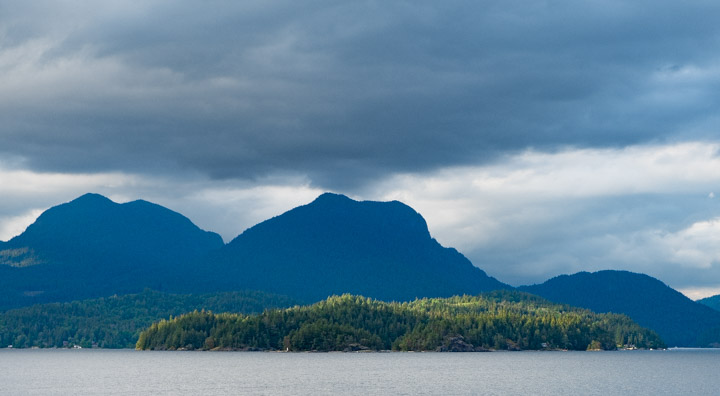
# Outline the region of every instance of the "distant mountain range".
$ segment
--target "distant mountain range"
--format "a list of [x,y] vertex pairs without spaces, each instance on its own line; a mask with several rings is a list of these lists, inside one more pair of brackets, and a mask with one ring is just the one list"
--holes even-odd
[[642,326],[655,330],[669,346],[709,346],[720,342],[720,312],[693,301],[656,279],[646,275],[623,271],[608,271],[590,273],[582,272],[572,275],[561,275],[538,285],[520,287],[519,289],[546,298],[551,301],[589,309],[599,313],[613,312],[626,314]]
[[252,289],[277,292],[310,303],[338,293],[351,292],[389,300],[409,300],[419,297],[446,297],[456,294],[475,293],[511,287],[488,276],[454,249],[445,248],[431,238],[424,219],[411,208],[399,202],[358,202],[341,195],[323,194],[313,202],[252,227],[225,246],[218,234],[201,230],[185,217],[166,208],[144,201],[117,204],[98,194],[86,194],[70,202],[48,209],[25,232],[0,246],[0,310],[41,302],[65,301],[119,294],[136,293],[146,288],[177,292],[209,292]]
[[[243,290],[258,290],[284,295],[301,302],[313,303],[335,294],[351,293],[384,300],[406,301],[421,297],[445,297],[513,288],[489,276],[454,249],[441,246],[429,233],[425,220],[415,210],[400,202],[359,202],[342,195],[325,193],[311,203],[294,209],[252,227],[226,245],[217,234],[202,230],[185,217],[164,207],[144,201],[117,204],[98,194],[87,194],[46,211],[23,233],[7,242],[0,242],[0,310],[46,302],[58,302],[137,293],[147,288],[171,293],[208,293]],[[624,313],[640,324],[654,330],[671,346],[704,346],[720,344],[720,312],[690,300],[652,277],[621,271],[603,271],[560,276],[538,285],[519,288],[552,301],[602,312]]]

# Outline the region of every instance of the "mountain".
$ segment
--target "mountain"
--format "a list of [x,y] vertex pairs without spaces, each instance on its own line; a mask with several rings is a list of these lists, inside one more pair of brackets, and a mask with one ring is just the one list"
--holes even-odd
[[98,194],[86,194],[70,202],[48,209],[20,235],[0,245],[0,309],[39,302],[64,301],[122,293],[138,292],[147,287],[162,289],[166,279],[175,279],[200,257],[225,245],[220,236],[200,229],[185,217],[164,207],[141,200],[118,204]]
[[46,211],[20,235],[0,245],[0,310],[38,303],[67,301],[121,294],[136,293],[146,288],[182,293],[227,291],[255,289],[286,295],[308,302],[314,302],[333,294],[354,293],[389,300],[410,300],[416,297],[438,297],[512,288],[487,275],[454,249],[444,248],[430,236],[425,220],[411,208],[399,202],[358,202],[341,195],[327,193],[312,202],[252,227],[225,246],[217,234],[201,230],[185,217],[164,207],[141,200],[120,205],[98,194],[87,194]]
[[711,308],[715,310],[720,311],[720,295],[716,295],[709,297],[705,298],[695,301],[698,303],[702,304]]
[[443,247],[430,236],[425,219],[410,207],[397,201],[389,202],[355,201],[343,195],[325,193],[311,203],[291,210],[248,229],[215,254],[211,255],[202,269],[203,273],[218,274],[211,280],[219,289],[255,289],[286,295],[308,302],[318,301],[334,294],[353,293],[384,300],[411,300],[417,297],[443,297],[465,293],[472,294],[511,287],[488,276],[455,249]]
[[[98,194],[86,194],[70,202],[54,207],[46,211],[20,235],[7,242],[8,247],[31,247],[39,251],[48,259],[64,261],[81,260],[88,261],[88,255],[95,266],[103,264],[94,260],[103,256],[105,263],[109,260],[125,260],[137,254],[133,251],[141,250],[149,259],[177,259],[187,255],[197,255],[213,248],[218,248],[224,244],[218,234],[201,230],[188,219],[180,214],[158,205],[143,200],[139,200],[123,204],[118,204]],[[114,257],[107,257],[107,252],[112,252]]]
[[623,271],[606,270],[592,273],[582,272],[572,275],[562,275],[551,279],[542,284],[529,286],[523,286],[518,289],[549,299],[555,302],[586,308],[599,313],[610,312],[626,314],[640,325],[656,331],[669,346],[704,347],[720,344],[720,312],[693,301],[658,280],[647,275]]

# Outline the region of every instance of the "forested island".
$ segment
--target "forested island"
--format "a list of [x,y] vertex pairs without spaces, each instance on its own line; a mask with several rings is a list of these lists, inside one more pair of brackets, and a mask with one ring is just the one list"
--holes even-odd
[[552,303],[537,296],[515,291],[497,291],[474,296],[458,296],[447,298],[425,298],[403,303],[390,303],[354,295],[334,296],[309,306],[267,310],[261,314],[247,315],[232,313],[217,314],[207,311],[195,311],[176,318],[155,323],[140,334],[136,348],[143,350],[253,350],[276,351],[359,351],[363,350],[438,351],[540,350],[545,349],[580,350],[613,350],[619,347],[664,348],[665,344],[655,332],[641,327],[622,314],[597,314],[587,310]]

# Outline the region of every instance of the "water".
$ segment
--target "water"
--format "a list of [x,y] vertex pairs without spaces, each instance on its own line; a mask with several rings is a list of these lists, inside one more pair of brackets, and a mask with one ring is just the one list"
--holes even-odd
[[295,353],[231,352],[162,352],[119,350],[0,350],[0,395],[231,395],[242,394],[265,395],[316,395],[321,394],[364,395],[373,394],[396,395],[459,395],[474,394],[497,395],[611,395],[615,394],[644,395],[717,394],[720,389],[720,376],[716,373],[720,363],[720,350],[619,351],[615,352],[506,352],[484,353]]

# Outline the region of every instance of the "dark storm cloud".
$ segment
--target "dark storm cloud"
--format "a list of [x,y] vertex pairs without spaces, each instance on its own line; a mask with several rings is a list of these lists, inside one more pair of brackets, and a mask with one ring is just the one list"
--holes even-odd
[[317,186],[348,187],[387,173],[430,170],[438,167],[486,162],[501,154],[533,147],[545,150],[566,146],[621,146],[638,143],[712,138],[717,121],[720,7],[712,2],[578,2],[450,1],[385,2],[289,1],[128,4],[124,2],[1,3],[0,104],[0,153],[23,157],[27,165],[38,170],[162,172],[192,170],[218,178],[256,178],[274,174],[306,174]]

